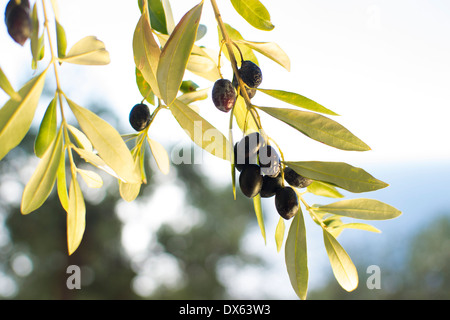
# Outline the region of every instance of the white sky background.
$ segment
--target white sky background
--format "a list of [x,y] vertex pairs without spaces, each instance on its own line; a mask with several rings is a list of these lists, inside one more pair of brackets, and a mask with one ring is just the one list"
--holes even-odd
[[[346,127],[370,146],[372,151],[362,153],[341,151],[320,144],[279,122],[261,114],[265,130],[280,144],[288,160],[344,161],[371,171],[371,167],[403,162],[411,163],[440,160],[450,160],[449,130],[450,86],[450,3],[445,0],[304,0],[263,1],[270,12],[275,29],[270,32],[259,31],[248,25],[233,9],[229,1],[218,0],[224,21],[239,30],[245,39],[253,41],[275,41],[291,57],[291,73],[258,54],[263,74],[262,88],[292,91],[311,98],[342,116],[333,118]],[[60,16],[68,38],[68,48],[84,36],[94,35],[104,42],[111,56],[111,65],[101,67],[65,66],[61,68],[62,86],[73,100],[82,105],[96,100],[107,103],[123,120],[123,128],[132,132],[127,119],[131,107],[142,99],[135,84],[132,44],[133,31],[140,15],[136,0],[81,0],[75,1],[59,0]],[[26,74],[30,61],[29,42],[24,49],[12,42],[3,25],[0,29],[0,65],[17,89],[32,73]],[[162,111],[150,130],[152,137],[166,145],[189,141],[168,112]],[[228,116],[216,110],[208,99],[198,105],[203,116],[226,134],[228,127]],[[218,50],[216,26],[209,1],[205,1],[202,22],[208,26],[208,35],[198,43]],[[229,182],[229,165],[206,155],[204,169],[223,173],[222,179]],[[171,0],[172,7],[176,21],[199,1],[193,0]],[[257,93],[253,103],[268,106],[288,106]],[[275,251],[262,245],[259,238],[254,244],[257,250]],[[150,217],[137,213],[135,225]],[[197,78],[193,78],[203,87],[213,85]],[[292,290],[285,275],[286,290]],[[38,120],[46,109],[37,111]],[[0,93],[3,102],[7,98]],[[285,260],[277,258],[282,265]],[[268,259],[274,258],[268,252]]]

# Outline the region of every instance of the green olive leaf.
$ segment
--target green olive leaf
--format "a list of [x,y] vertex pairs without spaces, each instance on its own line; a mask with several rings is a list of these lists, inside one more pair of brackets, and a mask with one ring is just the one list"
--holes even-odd
[[65,153],[63,152],[61,156],[60,163],[58,167],[57,176],[57,193],[61,204],[65,211],[68,212],[69,203],[67,186],[66,177],[65,156]]
[[236,11],[251,25],[256,28],[261,30],[268,31],[274,29],[274,25],[270,22],[270,15],[268,11],[264,6],[259,0],[231,0],[231,2]]
[[240,94],[237,98],[235,105],[233,109],[233,115],[235,118],[238,126],[244,134],[251,132],[255,132],[259,131],[258,126],[251,114],[248,110],[244,99]]
[[307,191],[316,195],[321,196],[333,198],[343,198],[344,196],[333,186],[327,183],[320,181],[314,181],[307,187]]
[[387,187],[388,184],[375,178],[364,170],[360,168],[352,166],[346,163],[340,162],[301,161],[293,162],[285,161],[284,164],[291,168],[299,174],[310,179],[326,182],[351,192],[358,193],[374,191]]
[[50,145],[54,140],[56,136],[57,132],[57,98],[56,94],[49,104],[40,125],[38,133],[35,140],[34,149],[35,153],[37,157],[41,158]]
[[284,108],[258,107],[261,110],[296,129],[310,138],[341,150],[356,151],[366,151],[370,150],[370,147],[354,135],[347,129],[343,126],[335,121],[316,113]]
[[306,232],[303,215],[300,207],[299,210],[291,223],[285,245],[285,261],[290,281],[293,288],[299,298],[305,300],[307,294],[309,273],[307,263],[307,253]]
[[280,217],[276,227],[275,234],[275,240],[277,248],[277,252],[279,252],[281,249],[283,243],[285,231],[285,223],[283,218],[281,217]]
[[254,208],[257,219],[258,224],[265,243],[266,243],[266,236],[264,220],[261,203],[261,197],[259,194],[254,197],[253,196],[253,200]]
[[290,71],[291,64],[290,63],[290,59],[286,53],[279,47],[279,45],[273,42],[255,42],[244,40],[237,40],[236,43],[239,44],[243,44],[251,49],[256,51],[262,54],[270,59],[274,61],[283,67],[288,71]]
[[29,181],[25,187],[23,193],[21,205],[21,211],[24,215],[32,212],[39,208],[46,200],[50,194],[55,183],[58,169],[63,149],[62,129],[60,130],[57,137],[54,140],[51,147],[45,152],[36,169]]
[[401,215],[401,211],[389,205],[378,200],[370,199],[361,198],[357,199],[351,199],[343,200],[326,205],[319,206],[315,206],[314,210],[326,212],[334,214],[358,219],[373,220],[384,220],[396,218]]
[[156,76],[161,50],[154,37],[146,15],[142,14],[136,26],[133,37],[133,49],[135,66],[141,73],[143,78],[148,84],[155,95],[161,98]]
[[16,147],[22,140],[30,128],[44,85],[47,68],[44,72],[33,78],[20,89],[18,93],[21,98],[19,101],[12,98],[0,109],[0,160],[12,149]]
[[110,63],[110,56],[108,51],[107,51],[103,42],[99,40],[94,36],[87,36],[80,40],[72,46],[66,56],[60,59],[60,61],[74,64],[87,65],[106,65]]
[[103,185],[103,180],[100,175],[93,171],[77,168],[77,171],[83,179],[88,187],[91,188],[101,188]]
[[67,125],[67,127],[72,136],[73,136],[78,147],[88,151],[93,151],[93,147],[91,142],[89,140],[85,134],[75,127],[71,125]]
[[20,96],[14,89],[7,77],[1,68],[0,69],[0,88],[14,100],[19,101],[20,101],[21,97]]
[[177,99],[169,107],[176,120],[189,136],[193,142],[206,151],[222,159],[230,161],[230,144],[227,138],[217,129],[202,117],[190,107],[186,105]]
[[58,56],[59,58],[63,58],[66,56],[67,44],[66,34],[64,29],[63,27],[57,19],[55,19],[56,28],[57,44],[57,48]]
[[72,180],[70,184],[69,193],[69,204],[67,216],[67,237],[68,251],[69,255],[73,254],[79,246],[83,237],[85,229],[86,219],[85,220],[86,213],[86,209],[83,195],[81,189],[75,175],[75,176],[72,176]]
[[298,107],[312,111],[335,116],[338,116],[338,114],[328,109],[314,101],[310,99],[296,93],[289,92],[280,90],[276,90],[257,88],[257,90],[262,92],[270,96],[279,100]]
[[134,161],[128,148],[118,132],[111,125],[91,111],[78,105],[69,99],[67,97],[66,99],[82,130],[91,142],[93,146],[98,152],[99,155],[110,168],[122,179],[127,182],[134,183],[140,182],[140,174],[134,169]]
[[170,167],[170,159],[167,152],[162,145],[158,142],[152,139],[147,136],[147,140],[150,147],[150,149],[158,167],[162,173],[166,175],[169,173]]
[[151,27],[157,31],[163,34],[168,34],[167,27],[166,18],[164,8],[161,2],[161,0],[148,0],[148,4],[149,12]]
[[167,105],[171,105],[176,98],[178,92],[183,79],[190,55],[196,39],[198,27],[203,7],[203,0],[184,15],[171,34],[161,53],[157,73],[157,78],[158,84],[162,98]]
[[335,278],[343,289],[349,292],[357,288],[358,284],[358,275],[357,270],[351,259],[347,253],[335,238],[332,234],[325,229],[323,229],[323,237],[325,246]]

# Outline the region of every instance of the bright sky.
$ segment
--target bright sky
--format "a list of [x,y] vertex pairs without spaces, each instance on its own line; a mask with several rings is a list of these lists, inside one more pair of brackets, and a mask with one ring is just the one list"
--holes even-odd
[[[263,115],[262,120],[266,131],[280,144],[288,160],[344,161],[354,165],[366,167],[397,162],[421,162],[429,160],[450,160],[450,146],[447,140],[450,136],[448,121],[450,105],[450,19],[450,3],[446,0],[340,0],[297,0],[269,1],[262,1],[270,11],[275,30],[270,32],[255,30],[233,11],[229,1],[218,1],[224,21],[238,29],[245,39],[255,41],[274,41],[290,56],[292,69],[288,72],[276,64],[259,56],[263,74],[262,88],[281,89],[298,93],[316,101],[342,116],[333,118],[346,127],[370,146],[372,151],[362,153],[339,151],[310,140],[297,131]],[[123,0],[71,1],[60,0],[61,22],[66,30],[69,47],[84,36],[93,35],[104,41],[112,59],[110,65],[101,67],[65,66],[61,70],[62,86],[79,105],[96,100],[107,103],[123,118],[123,128],[131,129],[128,124],[128,115],[131,107],[141,99],[135,84],[133,54],[131,44],[134,29],[139,17],[136,1]],[[3,24],[0,28],[0,65],[17,89],[30,74],[23,76],[29,62],[29,43],[24,49],[10,41]],[[149,133],[163,144],[189,142],[168,112],[161,112]],[[210,3],[206,0],[201,23],[208,25],[208,34],[199,44],[218,50],[217,34]],[[228,126],[228,116],[216,110],[208,100],[198,104],[203,116],[226,134]],[[199,1],[193,0],[171,0],[172,7],[176,21]],[[288,106],[259,94],[254,99],[255,104],[275,107]],[[223,166],[224,176],[228,179],[229,167],[221,161],[207,157],[213,168]],[[203,87],[212,85],[199,79],[198,82]]]

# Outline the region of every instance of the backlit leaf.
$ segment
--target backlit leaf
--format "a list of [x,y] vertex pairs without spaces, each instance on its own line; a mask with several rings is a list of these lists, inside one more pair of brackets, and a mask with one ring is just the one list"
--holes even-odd
[[36,137],[34,148],[35,153],[40,159],[54,140],[56,136],[57,132],[57,98],[56,94],[49,104],[40,125],[38,133]]
[[75,176],[73,176],[70,184],[69,193],[69,206],[67,216],[67,238],[68,250],[69,256],[76,251],[80,244],[84,234],[86,219],[85,221],[86,209],[84,199],[81,189]]
[[13,99],[17,101],[19,101],[21,98],[19,94],[15,91],[8,79],[1,68],[0,69],[0,88],[6,93]]
[[231,2],[236,11],[251,25],[256,28],[261,30],[268,31],[272,30],[274,27],[270,20],[270,14],[264,6],[259,0],[231,0]]
[[246,134],[251,132],[255,132],[259,131],[258,126],[251,114],[248,110],[244,99],[240,94],[237,98],[234,109],[233,110],[233,114],[235,118],[239,128],[240,128],[242,132]]
[[[141,153],[136,147],[132,151],[133,158],[134,160],[135,170],[141,172],[141,181],[137,183],[126,183],[119,180],[119,191],[121,198],[128,202],[132,202],[136,199],[140,192],[141,186],[145,177],[145,173],[141,165],[144,155],[144,148],[141,149]],[[141,138],[141,136],[138,137]]]
[[283,243],[285,230],[285,224],[284,219],[280,217],[276,227],[275,234],[275,240],[278,252],[280,251]]
[[139,91],[144,99],[153,105],[155,104],[155,100],[153,92],[150,86],[145,80],[143,76],[141,71],[137,68],[135,68],[135,71],[136,81]]
[[69,131],[75,139],[76,145],[80,148],[84,149],[88,151],[93,151],[93,147],[86,135],[75,127],[71,125],[67,125],[67,127]]
[[253,200],[254,208],[257,219],[258,224],[265,243],[266,243],[266,234],[265,229],[264,220],[261,203],[261,197],[259,194],[254,197],[253,196]]
[[352,291],[357,288],[358,284],[358,275],[357,270],[355,266],[347,253],[335,238],[328,231],[324,229],[323,231],[323,235],[325,247],[327,252],[334,275],[341,287],[347,291]]
[[303,96],[295,93],[280,90],[276,90],[264,89],[258,88],[257,90],[262,92],[272,97],[282,101],[301,108],[317,112],[335,116],[339,114],[337,114],[314,101]]
[[361,198],[359,199],[351,199],[343,200],[326,205],[314,207],[314,210],[318,210],[342,216],[345,216],[358,219],[373,220],[384,220],[396,218],[401,214],[401,211],[389,205],[378,200]]
[[158,142],[148,137],[147,136],[147,140],[149,144],[150,148],[150,149],[158,167],[163,174],[168,174],[170,169],[170,159],[167,152],[162,145]]
[[162,99],[168,105],[172,104],[176,97],[183,79],[185,71],[197,34],[198,27],[202,11],[203,0],[185,14],[175,28],[170,36],[161,53],[157,73],[157,79]]
[[370,147],[354,135],[342,125],[326,117],[316,113],[292,109],[264,107],[257,107],[272,116],[298,130],[310,138],[328,145],[342,150],[357,151],[365,151],[370,150]]
[[23,191],[21,206],[21,210],[22,214],[28,214],[36,210],[43,204],[50,194],[55,183],[58,169],[59,166],[63,148],[62,134],[62,130],[60,130],[57,137],[54,140],[51,147],[45,152],[36,169]]
[[170,105],[170,109],[173,115],[180,125],[190,137],[192,141],[206,151],[222,159],[230,161],[229,151],[230,149],[229,142],[225,136],[217,129],[202,117],[190,107],[177,100],[176,100]]
[[134,170],[134,161],[128,148],[118,132],[109,124],[91,111],[78,105],[69,99],[67,101],[79,124],[82,130],[90,140],[93,146],[98,152],[99,155],[110,168],[123,180],[131,183],[140,181],[140,174]]
[[12,149],[16,147],[22,140],[28,131],[30,127],[41,95],[45,80],[46,70],[32,79],[20,89],[18,93],[22,99],[20,100],[10,99],[0,110],[0,160]]
[[353,229],[357,229],[371,232],[380,233],[382,232],[377,228],[371,225],[363,223],[345,223],[347,224],[342,224],[335,228],[342,229],[347,229],[345,228]]
[[279,45],[273,42],[255,42],[243,40],[237,40],[236,43],[243,44],[248,47],[260,53],[279,64],[287,70],[290,71],[290,60],[288,56],[279,46]]
[[57,48],[58,56],[59,58],[63,58],[66,56],[67,44],[66,34],[64,29],[57,19],[56,21],[55,19],[56,28],[57,42]]
[[108,51],[107,51],[103,42],[99,40],[94,36],[87,36],[74,44],[65,57],[59,59],[62,61],[67,62],[75,64],[86,65],[105,65],[110,63],[110,57]]
[[89,188],[101,188],[103,185],[103,181],[100,175],[95,172],[88,170],[77,168],[77,171],[83,179]]
[[360,168],[352,166],[346,163],[340,162],[301,161],[297,162],[287,162],[286,160],[285,164],[302,176],[315,180],[323,181],[334,185],[354,193],[369,192],[384,188],[388,186],[386,183],[375,178],[364,170]]
[[161,97],[157,81],[156,74],[158,66],[160,54],[161,53],[160,48],[154,37],[145,14],[142,14],[136,26],[133,38],[133,49],[135,66],[141,73],[144,79],[150,86],[156,96]]
[[333,186],[327,183],[320,181],[314,181],[307,187],[307,191],[316,195],[321,196],[333,198],[343,198],[344,196]]
[[288,273],[292,287],[300,299],[306,299],[307,293],[309,273],[307,263],[307,253],[306,232],[303,215],[300,208],[291,223],[285,245],[285,260]]
[[57,193],[61,204],[65,211],[68,212],[69,203],[67,185],[66,176],[65,157],[65,153],[63,152],[61,156],[60,163],[58,167],[57,176]]

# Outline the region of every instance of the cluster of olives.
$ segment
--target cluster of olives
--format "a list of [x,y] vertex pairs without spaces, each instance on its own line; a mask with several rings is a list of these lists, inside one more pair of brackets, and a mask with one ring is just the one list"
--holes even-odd
[[129,119],[129,121],[134,130],[139,131],[141,131],[145,129],[149,124],[151,120],[151,116],[150,111],[147,105],[142,103],[139,103],[134,106],[130,112]]
[[[237,98],[236,94],[236,90],[239,84],[235,75],[234,74],[232,83],[229,79],[220,79],[215,82],[212,91],[212,100],[217,109],[224,112],[229,112],[233,107]],[[241,65],[240,69],[238,70],[239,76],[246,85],[247,94],[250,99],[253,98],[256,93],[256,88],[262,83],[262,73],[259,67],[253,62],[248,60],[244,60]]]
[[[300,175],[290,168],[285,166],[282,175],[280,159],[275,149],[264,141],[263,137],[258,132],[254,132],[247,135],[234,145],[234,161],[236,170],[240,171],[239,178],[239,185],[242,192],[246,197],[252,198],[259,194],[262,198],[267,198],[275,196],[275,207],[280,216],[287,220],[291,219],[297,212],[299,208],[299,203],[297,195],[293,187],[298,188],[303,188],[308,186],[313,181]],[[291,186],[285,186],[283,182],[283,173],[285,181]]]
[[18,1],[14,0],[10,0],[6,7],[5,14],[5,21],[9,35],[14,39],[14,41],[23,46],[27,39],[30,37],[32,29],[31,12],[29,0],[22,0]]

